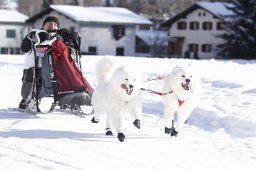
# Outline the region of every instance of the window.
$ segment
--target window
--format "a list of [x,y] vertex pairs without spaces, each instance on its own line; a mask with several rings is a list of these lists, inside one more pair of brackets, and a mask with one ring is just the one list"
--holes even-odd
[[212,30],[212,23],[210,22],[203,22],[203,30]]
[[15,37],[15,33],[16,35],[15,30],[7,30],[6,33],[6,37],[9,38],[15,38],[16,36]]
[[189,24],[190,30],[198,30],[199,28],[199,22],[190,22],[190,26]]
[[219,30],[223,30],[223,23],[221,22],[217,22],[216,29]]
[[8,48],[2,47],[1,50],[1,54],[8,54]]
[[122,47],[117,47],[116,50],[116,56],[124,56],[124,48]]
[[0,51],[0,54],[21,54],[20,48],[12,48],[2,47]]
[[71,32],[75,32],[75,27],[71,26],[70,28]]
[[116,40],[118,40],[124,36],[125,36],[125,26],[119,25],[114,25],[113,28],[113,35]]
[[149,53],[150,51],[150,47],[147,45],[139,45],[141,46],[136,46],[136,53]]
[[199,49],[199,45],[197,44],[192,44],[194,43],[187,45],[189,46],[189,50],[192,51],[198,51]]
[[144,41],[143,42],[140,38],[136,37],[136,45],[135,52],[138,53],[149,53],[150,52],[150,48],[149,45],[147,45]]
[[150,25],[140,25],[139,28],[141,30],[150,30]]
[[181,21],[177,23],[177,29],[180,30],[186,30],[187,28],[187,23],[183,21]]
[[19,48],[10,48],[10,54],[19,54]]
[[88,47],[88,53],[92,55],[97,55],[97,48],[92,46],[90,47]]
[[203,44],[202,47],[202,52],[204,52],[208,53],[212,52],[212,46],[209,44]]

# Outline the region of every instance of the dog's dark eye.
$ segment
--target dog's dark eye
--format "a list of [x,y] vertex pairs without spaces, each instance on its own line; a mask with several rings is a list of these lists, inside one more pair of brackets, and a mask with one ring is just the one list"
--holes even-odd
[[125,80],[128,81],[127,77]]
[[182,75],[182,77],[185,77],[185,75]]

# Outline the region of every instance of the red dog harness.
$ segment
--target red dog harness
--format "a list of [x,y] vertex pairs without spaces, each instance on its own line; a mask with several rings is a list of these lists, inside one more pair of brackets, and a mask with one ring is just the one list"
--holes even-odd
[[[161,96],[166,95],[174,92],[172,91],[170,91],[166,93],[157,92],[150,89],[146,89],[142,88],[140,90],[146,91],[153,94],[157,94]],[[185,101],[186,100],[182,100],[178,99],[179,106],[181,106]]]

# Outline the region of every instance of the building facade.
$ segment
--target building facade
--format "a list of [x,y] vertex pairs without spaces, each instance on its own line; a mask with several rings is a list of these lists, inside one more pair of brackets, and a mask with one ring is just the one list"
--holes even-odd
[[29,18],[25,15],[20,13],[15,10],[7,9],[0,9],[0,40],[1,38],[0,45],[0,54],[20,54],[20,45],[23,38],[26,33],[25,24],[26,19],[28,19]]
[[217,35],[223,34],[225,31],[222,26],[223,20],[223,16],[227,15],[231,15],[231,11],[229,11],[223,3],[217,2],[198,2],[166,21],[160,26],[168,29],[169,39],[168,47],[169,51],[169,56],[174,57],[183,58],[185,51],[189,50],[191,54],[190,58],[193,58],[194,52],[197,52],[199,58],[205,59],[216,58],[216,51],[218,46],[223,43],[223,40],[217,37]]

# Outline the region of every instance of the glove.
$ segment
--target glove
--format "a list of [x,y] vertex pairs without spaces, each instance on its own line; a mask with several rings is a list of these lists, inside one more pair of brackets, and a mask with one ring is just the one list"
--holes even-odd
[[38,46],[36,45],[43,45],[44,46],[51,45],[50,40],[50,38],[49,34],[45,31],[41,31],[36,33],[36,38],[37,36],[38,42],[34,45]]
[[60,36],[64,38],[68,38],[68,40],[71,36],[71,31],[70,30],[65,28],[61,28],[61,29],[57,31]]
[[70,43],[71,37],[72,39],[72,34],[70,30],[65,28],[61,28],[63,29],[58,30],[58,33],[61,37],[65,43]]
[[50,39],[50,38],[49,34],[46,31],[42,30],[32,29],[27,35],[27,37],[35,46],[40,45],[48,45],[47,41],[51,40]]
[[27,38],[32,41],[32,40],[35,36],[36,30],[33,30],[33,29],[27,34]]

